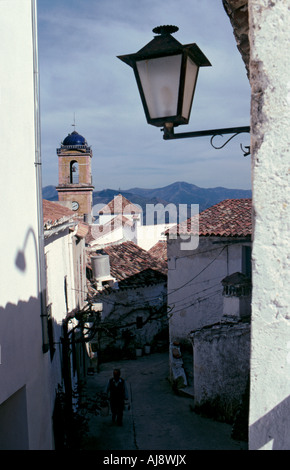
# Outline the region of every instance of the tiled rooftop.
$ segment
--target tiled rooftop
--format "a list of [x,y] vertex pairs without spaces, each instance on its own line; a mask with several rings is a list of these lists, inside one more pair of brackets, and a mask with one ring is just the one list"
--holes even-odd
[[165,262],[167,262],[167,242],[166,240],[164,240],[159,241],[149,250],[148,251],[149,254],[154,257]]
[[118,282],[119,288],[121,289],[130,288],[130,289],[152,285],[153,284],[166,283],[167,279],[166,275],[160,272],[150,268],[144,270]]
[[227,276],[221,281],[223,285],[232,285],[247,284],[251,283],[251,281],[247,276],[240,272],[236,272],[232,274]]
[[113,200],[111,201],[106,205],[99,211],[99,214],[138,214],[142,212],[142,209],[138,207],[132,203],[126,198],[120,194],[116,196],[115,196]]
[[124,279],[128,277],[136,274],[149,268],[155,270],[166,273],[167,269],[166,263],[158,260],[152,256],[145,250],[141,248],[132,242],[128,241],[121,244],[111,246],[104,249],[104,250],[110,257],[111,271],[111,275],[118,280]]
[[71,219],[75,216],[74,212],[68,208],[56,202],[45,200],[43,200],[43,219],[44,227],[47,228],[50,226],[57,225],[65,222]]
[[252,236],[252,199],[227,199],[203,211],[198,215],[191,218],[167,232],[169,234],[197,234],[196,225],[197,217],[199,217],[199,236],[209,236],[242,237]]
[[[128,241],[123,243],[110,246],[103,249],[102,252],[110,256],[110,273],[120,284],[126,279],[125,283],[121,284],[123,287],[127,286],[150,284],[167,280],[166,279],[167,273],[167,263],[152,256],[145,250],[141,248],[132,242]],[[94,257],[97,253],[90,252]]]
[[78,223],[77,231],[76,236],[80,238],[85,238],[87,236],[89,229],[89,225],[83,222],[82,223]]

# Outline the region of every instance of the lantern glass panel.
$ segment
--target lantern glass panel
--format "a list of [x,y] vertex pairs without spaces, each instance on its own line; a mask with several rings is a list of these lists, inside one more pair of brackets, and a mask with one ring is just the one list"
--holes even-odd
[[149,114],[151,119],[160,118],[167,116],[174,116],[177,114],[180,80],[180,75],[182,59],[182,55],[179,54],[165,57],[138,61],[136,62],[137,67],[147,106]]
[[189,119],[192,101],[199,67],[192,61],[190,57],[187,57],[186,70],[185,82],[184,91],[183,105],[182,110],[182,115],[185,119]]

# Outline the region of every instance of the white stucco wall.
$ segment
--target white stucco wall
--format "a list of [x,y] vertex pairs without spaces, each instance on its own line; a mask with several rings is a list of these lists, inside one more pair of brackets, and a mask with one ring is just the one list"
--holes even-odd
[[254,220],[253,267],[252,322],[252,334],[249,449],[290,449],[290,365],[289,356],[290,334],[289,304],[290,298],[289,282],[290,206],[289,175],[290,161],[289,157],[290,87],[290,66],[289,62],[290,28],[289,1],[285,0],[272,1],[264,0],[249,0],[249,24],[251,53],[250,78],[252,93],[251,140]]
[[136,244],[142,248],[148,250],[154,246],[158,241],[162,240],[166,240],[166,236],[164,234],[168,229],[172,228],[175,224],[157,224],[155,225],[147,225],[137,226],[136,232],[137,238]]
[[[85,238],[76,240],[73,244],[74,270],[75,295],[76,301],[76,305],[81,309],[85,305],[87,298],[86,270],[86,257]],[[72,233],[72,241],[74,240],[74,236]]]
[[[0,98],[1,114],[0,137],[4,145],[1,155],[1,217],[4,222],[1,227],[0,300],[0,344],[1,350],[0,373],[0,448],[51,449],[53,444],[50,401],[48,392],[48,379],[49,355],[42,352],[41,306],[39,296],[40,287],[38,279],[39,269],[38,249],[37,190],[35,162],[35,116],[34,74],[32,20],[32,0],[0,0],[0,33]],[[15,416],[7,414],[8,409],[14,409]],[[22,417],[20,427],[18,416]]]
[[223,296],[223,314],[227,316],[231,316],[239,318],[247,316],[250,316],[251,312],[251,294],[243,296],[239,297],[235,296],[228,297],[230,296]]
[[99,217],[98,223],[99,225],[103,225],[109,222],[113,219],[119,215],[123,215],[125,217],[131,222],[137,221],[136,222],[137,226],[138,225],[142,223],[142,214],[138,214],[137,219],[136,220],[136,215],[129,212],[128,213],[124,212],[124,213],[116,211],[116,213],[112,214],[108,213],[104,214],[100,214]]
[[169,324],[171,341],[189,340],[189,333],[206,325],[213,324],[219,321],[223,314],[223,301],[221,280],[228,275],[238,271],[242,271],[242,245],[249,246],[249,243],[233,243],[228,239],[228,244],[219,242],[227,242],[227,238],[211,237],[200,237],[198,248],[194,250],[181,250],[180,240],[169,239],[167,247],[168,259],[168,305],[174,309],[170,313],[170,320]]
[[124,240],[124,231],[122,226],[110,231],[107,233],[90,242],[90,246],[96,248],[96,249],[114,243],[123,242]]
[[239,405],[245,392],[249,375],[250,349],[250,323],[243,323],[232,325],[225,324],[199,331],[192,335],[194,352],[194,390],[195,406],[200,407],[205,406],[210,410],[214,412],[215,416],[226,417],[227,421],[234,418]]
[[[1,237],[5,242],[1,255],[1,305],[11,302],[15,304],[20,300],[29,300],[30,296],[37,297],[37,261],[36,257],[37,243],[37,216],[36,183],[34,163],[35,159],[34,97],[33,80],[33,64],[31,6],[31,0],[16,0],[12,2],[8,0],[1,0],[0,36],[1,42],[0,96],[1,110],[1,116],[0,137],[6,148],[1,157],[1,171],[4,176],[1,182],[2,220],[6,221],[1,230]],[[15,265],[17,250],[22,250],[27,237],[25,248],[25,256],[31,261],[27,263],[25,272],[18,270]]]
[[[51,362],[50,381],[50,393],[52,404],[53,405],[58,384],[63,385],[62,362],[63,351],[60,343],[63,336],[63,330],[62,325],[67,316],[76,309],[80,309],[84,306],[86,297],[85,290],[86,281],[85,278],[85,250],[84,239],[78,242],[75,236],[77,229],[73,231],[68,227],[63,230],[50,236],[45,237],[45,252],[46,266],[47,288],[47,305],[50,305],[50,309],[53,320],[53,327],[55,347],[55,352]],[[73,388],[77,384],[78,376],[72,373],[72,384]],[[77,325],[77,320],[73,319],[69,324],[68,331]],[[83,375],[84,370],[80,366],[79,374]],[[79,356],[81,347],[78,347],[77,353]]]
[[[100,248],[110,244],[117,243],[121,243],[127,241],[132,241],[137,244],[137,237],[138,229],[143,227],[133,223],[129,220],[125,223],[120,225],[120,221],[116,221],[116,223],[111,226],[104,227],[104,232],[103,236],[101,231],[97,239],[90,241],[90,246],[93,247]],[[94,236],[94,227],[98,228],[102,225],[97,224],[92,226],[92,236]]]
[[[57,323],[61,324],[67,313],[72,311],[76,306],[75,282],[74,275],[73,242],[73,236],[71,232],[69,232],[69,228],[64,229],[66,230],[45,239],[45,251],[47,278],[47,305],[51,304],[51,311],[54,319]],[[67,304],[66,306],[65,291],[65,280],[66,278],[67,292]]]
[[[127,241],[132,241],[143,249],[148,250],[154,246],[159,240],[166,240],[165,232],[177,224],[168,224],[146,225],[142,225],[138,223],[132,224],[132,220],[131,220],[120,227],[119,222],[116,223],[116,227],[111,227],[111,230],[103,235],[99,236],[97,239],[90,242],[90,246],[95,247],[103,247],[109,244]],[[112,217],[110,216],[104,215],[103,217]],[[94,232],[92,228],[92,233],[94,236]],[[99,223],[94,226],[98,227]]]
[[[53,235],[45,239],[45,252],[46,266],[47,288],[47,303],[50,307],[51,314],[53,321],[53,331],[55,346],[55,352],[51,362],[50,373],[50,394],[52,405],[53,406],[54,401],[58,384],[62,385],[63,381],[62,376],[62,350],[60,342],[60,338],[63,336],[62,323],[66,317],[68,312],[75,308],[76,304],[75,300],[73,262],[72,251],[72,237],[68,228],[58,234]],[[65,293],[65,278],[67,289],[67,304]]]

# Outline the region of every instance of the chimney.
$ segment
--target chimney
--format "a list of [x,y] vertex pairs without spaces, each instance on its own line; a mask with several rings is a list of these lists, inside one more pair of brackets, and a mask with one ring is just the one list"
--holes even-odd
[[92,215],[90,214],[84,214],[84,222],[90,224],[92,224]]
[[223,310],[223,317],[229,319],[239,320],[246,317],[249,317],[251,313],[251,280],[243,274],[239,272],[236,272],[226,277],[221,281],[223,286],[223,295],[224,299]]
[[104,284],[108,284],[113,287],[115,280],[110,273],[110,262],[109,255],[105,254],[99,254],[91,257],[91,262],[93,274],[93,277],[96,282],[98,290],[103,290]]

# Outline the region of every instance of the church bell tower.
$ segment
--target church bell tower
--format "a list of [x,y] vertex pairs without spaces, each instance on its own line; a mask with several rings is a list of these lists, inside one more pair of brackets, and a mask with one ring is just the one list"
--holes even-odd
[[67,203],[68,207],[75,211],[77,216],[88,218],[89,221],[92,216],[92,198],[94,188],[92,184],[91,164],[92,152],[91,147],[89,147],[84,137],[74,131],[65,138],[57,150],[59,171],[59,182],[57,188],[59,201]]

